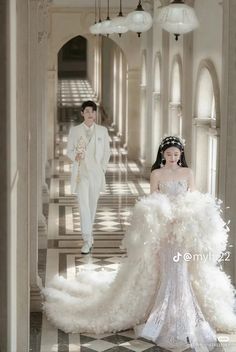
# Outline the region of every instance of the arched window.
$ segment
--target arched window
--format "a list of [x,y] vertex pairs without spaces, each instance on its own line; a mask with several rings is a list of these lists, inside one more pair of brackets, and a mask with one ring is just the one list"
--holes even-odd
[[201,191],[208,192],[214,195],[218,195],[218,172],[219,142],[220,108],[219,110],[219,88],[217,76],[215,68],[213,64],[210,60],[203,60],[199,67],[197,81],[194,126],[194,144],[196,184]]
[[168,129],[170,134],[179,135],[183,134],[182,133],[182,64],[181,59],[179,55],[175,55],[172,66],[171,75],[170,95],[169,110],[169,127]]

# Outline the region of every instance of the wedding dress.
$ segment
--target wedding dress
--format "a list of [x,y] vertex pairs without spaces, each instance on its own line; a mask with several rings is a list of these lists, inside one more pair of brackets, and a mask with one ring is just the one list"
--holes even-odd
[[54,325],[66,332],[89,332],[97,334],[112,332],[134,328],[137,335],[154,341],[157,345],[172,351],[180,352],[192,346],[197,352],[207,352],[213,350],[217,343],[215,331],[228,332],[236,331],[236,317],[234,313],[235,297],[235,290],[229,279],[223,271],[218,260],[226,248],[228,228],[220,215],[220,204],[208,194],[187,191],[187,180],[165,182],[159,185],[159,191],[139,200],[134,207],[130,226],[123,240],[123,245],[127,251],[127,255],[116,274],[103,272],[81,272],[75,279],[67,280],[62,277],[56,276],[49,286],[43,290],[45,301],[43,305],[48,318]]

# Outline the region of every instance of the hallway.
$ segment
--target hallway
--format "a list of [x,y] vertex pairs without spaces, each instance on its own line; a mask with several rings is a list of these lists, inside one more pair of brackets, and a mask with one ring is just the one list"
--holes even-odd
[[[96,337],[92,336],[64,334],[45,320],[41,311],[41,290],[55,274],[73,278],[80,270],[116,271],[127,254],[119,248],[129,222],[133,207],[137,199],[149,193],[149,181],[150,169],[156,157],[160,141],[166,135],[179,135],[185,147],[187,165],[193,170],[197,190],[222,201],[222,218],[226,223],[230,222],[226,251],[230,258],[222,267],[232,285],[236,288],[236,137],[236,67],[235,63],[236,41],[236,0],[181,0],[198,19],[199,26],[177,37],[157,21],[164,7],[171,11],[176,0],[135,0],[125,1],[111,0],[102,1],[82,0],[2,0],[0,13],[1,65],[0,109],[1,113],[0,224],[0,352],[118,351],[161,351],[149,341],[136,340],[132,331]],[[95,243],[91,255],[84,256],[80,254],[82,243],[79,214],[76,198],[70,194],[70,163],[65,154],[68,132],[71,126],[82,122],[81,103],[88,99],[94,100],[98,106],[97,123],[108,127],[112,152],[108,170],[106,191],[100,196],[94,228]],[[104,22],[108,15],[115,21],[121,7],[124,18],[130,16],[140,1],[153,25],[139,36],[129,26],[127,32],[93,35],[94,23]],[[218,335],[225,351],[236,352],[236,334],[226,335],[229,331],[226,326],[227,315],[222,308],[222,318],[210,313],[225,334]],[[214,289],[220,301],[229,302],[223,289]],[[219,284],[213,278],[212,283]]]

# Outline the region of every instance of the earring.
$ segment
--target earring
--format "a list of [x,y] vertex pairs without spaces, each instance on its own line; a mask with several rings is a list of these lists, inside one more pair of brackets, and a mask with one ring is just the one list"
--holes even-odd
[[164,163],[165,159],[163,156],[162,159],[160,166],[163,167],[164,167]]

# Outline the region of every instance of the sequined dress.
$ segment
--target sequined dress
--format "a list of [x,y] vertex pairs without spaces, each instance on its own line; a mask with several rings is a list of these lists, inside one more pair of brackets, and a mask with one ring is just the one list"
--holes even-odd
[[[179,351],[183,351],[191,346],[196,352],[211,351],[216,345],[217,341],[215,332],[206,321],[200,308],[191,285],[188,270],[188,262],[182,257],[188,255],[183,248],[178,246],[170,234],[166,242],[166,239],[162,241],[159,259],[160,275],[160,286],[151,311],[146,323],[135,328],[137,335],[152,340],[159,346],[170,350]],[[159,184],[159,191],[171,197],[175,197],[187,191],[188,185],[186,180],[170,181]]]

